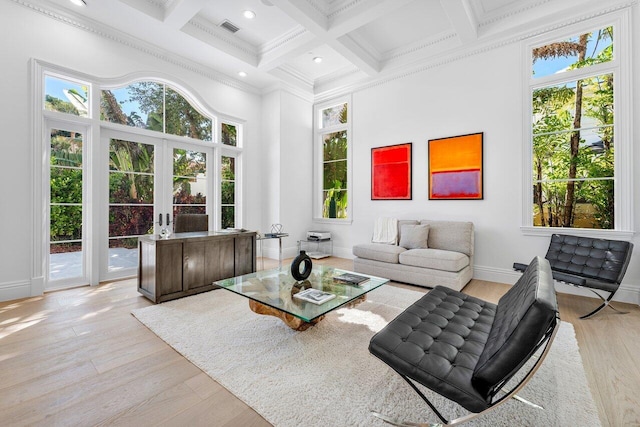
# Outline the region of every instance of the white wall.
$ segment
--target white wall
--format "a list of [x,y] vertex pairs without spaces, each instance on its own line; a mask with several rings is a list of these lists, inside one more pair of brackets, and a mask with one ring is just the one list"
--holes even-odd
[[[501,268],[512,265],[516,242],[509,248],[512,236],[520,234],[520,212],[522,137],[522,104],[519,45],[511,45],[504,48],[487,52],[481,56],[477,55],[353,94],[354,182],[354,211],[353,234],[354,241],[365,241],[370,236],[374,219],[379,216],[388,216],[406,219],[443,219],[472,221],[476,228],[476,264]],[[484,132],[484,201],[456,200],[452,201],[428,200],[427,171],[427,140],[471,133]],[[370,201],[370,171],[371,147],[413,142],[413,199],[409,201]],[[495,251],[497,241],[504,250]]]
[[[30,77],[30,60],[34,58],[100,78],[114,78],[137,72],[159,73],[170,76],[196,90],[199,97],[212,108],[222,113],[246,120],[245,131],[244,171],[250,171],[249,177],[261,176],[260,145],[262,136],[260,131],[261,99],[260,95],[240,90],[137,49],[129,47],[93,32],[80,29],[10,1],[1,1],[0,6],[0,27],[5,35],[11,35],[0,40],[0,56],[2,60],[2,77],[0,85],[3,101],[0,105],[3,134],[0,140],[0,151],[4,156],[0,173],[0,235],[2,239],[0,246],[0,300],[12,299],[30,295],[32,242],[31,210],[32,166],[29,109],[32,83]],[[259,229],[262,220],[261,211],[262,195],[259,187],[245,183],[245,227]]]
[[[282,240],[283,257],[294,257],[297,253],[297,241],[305,237],[310,228],[312,213],[312,103],[284,90],[276,90],[263,97],[263,133],[265,137],[263,148],[263,172],[262,179],[258,178],[256,182],[261,182],[264,217],[261,231],[270,232],[271,224],[280,223],[283,227],[283,231],[290,235]],[[265,246],[264,255],[271,258],[278,258],[278,242],[273,239],[262,242]]]
[[[442,65],[399,79],[356,91],[353,95],[353,123],[354,167],[353,222],[352,226],[331,226],[336,235],[334,253],[349,255],[352,244],[370,241],[373,222],[379,215],[405,219],[432,219],[472,221],[475,225],[475,278],[513,284],[519,276],[511,268],[513,262],[528,262],[536,255],[545,255],[550,237],[526,236],[520,231],[522,198],[522,158],[526,143],[523,139],[523,107],[528,100],[523,99],[521,45],[515,43]],[[484,201],[428,201],[427,172],[427,140],[465,134],[484,131]],[[413,141],[413,201],[370,201],[370,148]],[[617,299],[638,303],[640,299],[640,238],[634,238],[636,249]],[[640,42],[640,13],[638,7],[633,7],[633,44],[636,52]],[[634,110],[640,111],[640,74],[634,72]],[[636,230],[640,222],[640,185],[636,185],[634,206]],[[635,143],[634,164],[640,164],[640,147]],[[640,57],[636,53],[632,69],[640,69]],[[640,129],[640,120],[637,112],[634,116],[634,129]],[[635,168],[633,182],[640,182],[640,169]],[[575,288],[562,285],[560,291],[576,292]]]

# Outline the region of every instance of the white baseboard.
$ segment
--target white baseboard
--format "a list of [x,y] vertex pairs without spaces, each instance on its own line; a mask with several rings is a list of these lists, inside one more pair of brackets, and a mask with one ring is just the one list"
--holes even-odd
[[0,301],[7,301],[25,298],[32,296],[32,287],[30,281],[18,281],[16,282],[8,282],[0,283]]
[[[483,280],[513,285],[522,274],[513,270],[474,265],[474,279]],[[627,284],[622,284],[616,293],[613,300],[640,305],[640,287]],[[556,291],[562,293],[597,298],[591,291],[562,283],[556,282]]]
[[352,252],[352,248],[348,248],[334,247],[333,250],[333,256],[346,259],[353,259],[354,257]]

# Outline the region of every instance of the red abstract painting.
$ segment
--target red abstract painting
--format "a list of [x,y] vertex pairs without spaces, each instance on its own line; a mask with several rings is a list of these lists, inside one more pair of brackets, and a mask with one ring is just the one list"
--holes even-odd
[[406,143],[391,146],[372,148],[371,155],[371,200],[412,200],[412,143]]

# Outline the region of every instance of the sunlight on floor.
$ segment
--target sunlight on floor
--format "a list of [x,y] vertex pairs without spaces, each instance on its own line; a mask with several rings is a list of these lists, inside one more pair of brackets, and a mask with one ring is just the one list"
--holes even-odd
[[340,316],[339,321],[344,323],[357,324],[363,325],[373,332],[378,332],[388,324],[389,320],[371,312],[355,308],[344,308],[337,311]]

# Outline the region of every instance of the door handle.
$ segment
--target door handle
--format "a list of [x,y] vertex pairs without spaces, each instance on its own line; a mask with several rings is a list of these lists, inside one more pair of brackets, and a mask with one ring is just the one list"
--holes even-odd
[[162,219],[162,214],[159,214],[159,224],[160,226],[164,225],[161,223],[163,222]]

